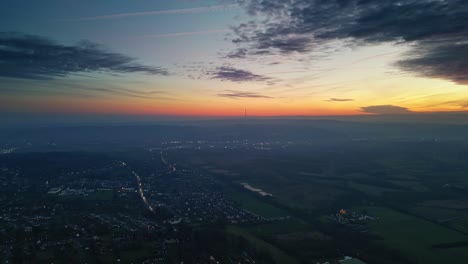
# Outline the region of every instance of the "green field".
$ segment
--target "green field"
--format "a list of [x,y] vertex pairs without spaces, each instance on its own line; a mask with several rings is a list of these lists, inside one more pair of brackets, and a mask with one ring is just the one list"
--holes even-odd
[[462,247],[456,248],[437,249],[432,247],[438,244],[459,242],[468,240],[468,236],[431,222],[412,216],[382,207],[365,207],[360,209],[366,210],[369,214],[381,218],[377,221],[370,223],[370,232],[383,238],[382,243],[388,247],[402,253],[416,263],[432,264],[449,263],[461,263],[468,259],[468,250]]
[[451,226],[454,228],[463,232],[467,232],[468,234],[468,217],[464,217],[456,220],[450,223],[450,227]]
[[287,220],[252,226],[247,229],[258,236],[270,236],[300,232],[307,232],[311,227],[299,219],[292,218]]
[[228,198],[233,201],[237,203],[240,207],[251,212],[266,218],[283,217],[287,216],[286,212],[267,203],[257,198],[251,194],[241,191],[233,191],[228,193]]
[[272,257],[276,264],[298,264],[298,261],[281,250],[276,247],[253,235],[246,230],[240,227],[234,226],[228,226],[226,230],[229,233],[235,235],[240,236],[246,239],[255,247],[259,250],[268,252]]

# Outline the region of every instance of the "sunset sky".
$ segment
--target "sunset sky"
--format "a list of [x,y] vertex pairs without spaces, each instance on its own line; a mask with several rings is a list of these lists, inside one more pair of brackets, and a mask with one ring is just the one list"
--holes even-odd
[[254,116],[319,115],[342,115],[453,111],[468,111],[468,6],[463,0],[412,0],[390,1],[364,0],[245,0],[231,1],[173,0],[169,1],[129,0],[98,1],[92,0],[0,0],[0,111],[6,113],[86,113],[179,116],[241,116],[245,109]]

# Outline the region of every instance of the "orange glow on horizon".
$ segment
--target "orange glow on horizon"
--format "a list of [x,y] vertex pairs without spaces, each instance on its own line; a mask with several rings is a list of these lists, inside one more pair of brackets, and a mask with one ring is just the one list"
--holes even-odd
[[[19,98],[18,97],[1,100],[6,102],[3,106],[18,112],[28,112],[88,114],[115,114],[138,115],[173,116],[198,116],[227,117],[244,116],[244,110],[247,109],[247,116],[316,116],[339,115],[351,115],[366,114],[355,109],[326,109],[317,107],[308,109],[298,106],[281,107],[281,108],[269,105],[257,105],[253,104],[246,106],[216,104],[206,105],[195,103],[178,103],[163,101],[155,102],[122,100],[86,99],[54,98]],[[26,109],[25,105],[29,106]]]
[[[0,96],[0,110],[6,109],[10,112],[22,112],[72,114],[112,114],[158,116],[187,116],[194,117],[198,116],[215,117],[243,117],[245,108],[249,117],[288,116],[337,116],[370,115],[360,110],[359,104],[332,104],[322,101],[314,103],[310,103],[306,100],[293,103],[286,103],[282,101],[256,100],[241,100],[223,99],[207,101],[212,103],[207,104],[202,98],[193,102],[173,100],[155,100],[119,98],[92,98],[48,97],[28,97]],[[415,107],[414,112],[419,113],[464,111],[453,107],[438,107],[433,108]]]

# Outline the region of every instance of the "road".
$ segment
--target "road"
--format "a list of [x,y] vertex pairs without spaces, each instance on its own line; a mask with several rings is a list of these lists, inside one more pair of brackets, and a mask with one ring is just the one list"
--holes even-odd
[[141,198],[147,207],[151,212],[154,212],[154,208],[150,205],[146,197],[145,196],[140,177],[137,173],[130,169],[126,163],[121,161],[122,165],[128,168],[132,173],[135,177],[137,181],[138,189],[139,194]]
[[165,160],[163,151],[162,149],[160,153],[161,155],[161,160],[164,164],[168,165],[170,170],[172,170],[172,172],[175,172],[176,171],[176,167]]

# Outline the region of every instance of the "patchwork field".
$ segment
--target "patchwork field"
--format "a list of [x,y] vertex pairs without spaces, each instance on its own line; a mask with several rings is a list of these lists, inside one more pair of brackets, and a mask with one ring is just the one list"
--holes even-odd
[[429,263],[433,264],[448,263],[458,263],[464,259],[468,259],[468,250],[465,246],[449,248],[437,248],[437,245],[468,241],[468,236],[447,228],[419,218],[398,212],[394,210],[381,207],[366,207],[361,209],[366,210],[369,214],[379,217],[379,220],[371,223],[370,228],[371,232],[382,238],[380,242],[391,248],[401,252],[415,263]]
[[227,197],[234,201],[236,203],[242,208],[258,215],[266,218],[285,217],[289,214],[286,212],[263,201],[259,199],[253,194],[248,193],[248,191],[232,191],[227,193]]
[[[468,221],[468,212],[466,201],[468,190],[465,186],[468,167],[464,155],[447,148],[440,150],[436,143],[411,145],[392,143],[362,143],[328,149],[302,147],[264,151],[238,149],[228,150],[180,150],[170,156],[181,166],[196,167],[212,175],[225,186],[224,191],[228,198],[244,209],[267,218],[287,218],[276,223],[247,226],[234,230],[256,241],[263,241],[304,263],[335,261],[344,254],[358,256],[367,263],[386,263],[425,264],[457,262],[468,258]],[[339,210],[353,208],[365,209],[370,216],[381,218],[358,228],[341,223],[333,217]],[[265,196],[242,187],[239,183],[246,183],[273,196]]]

